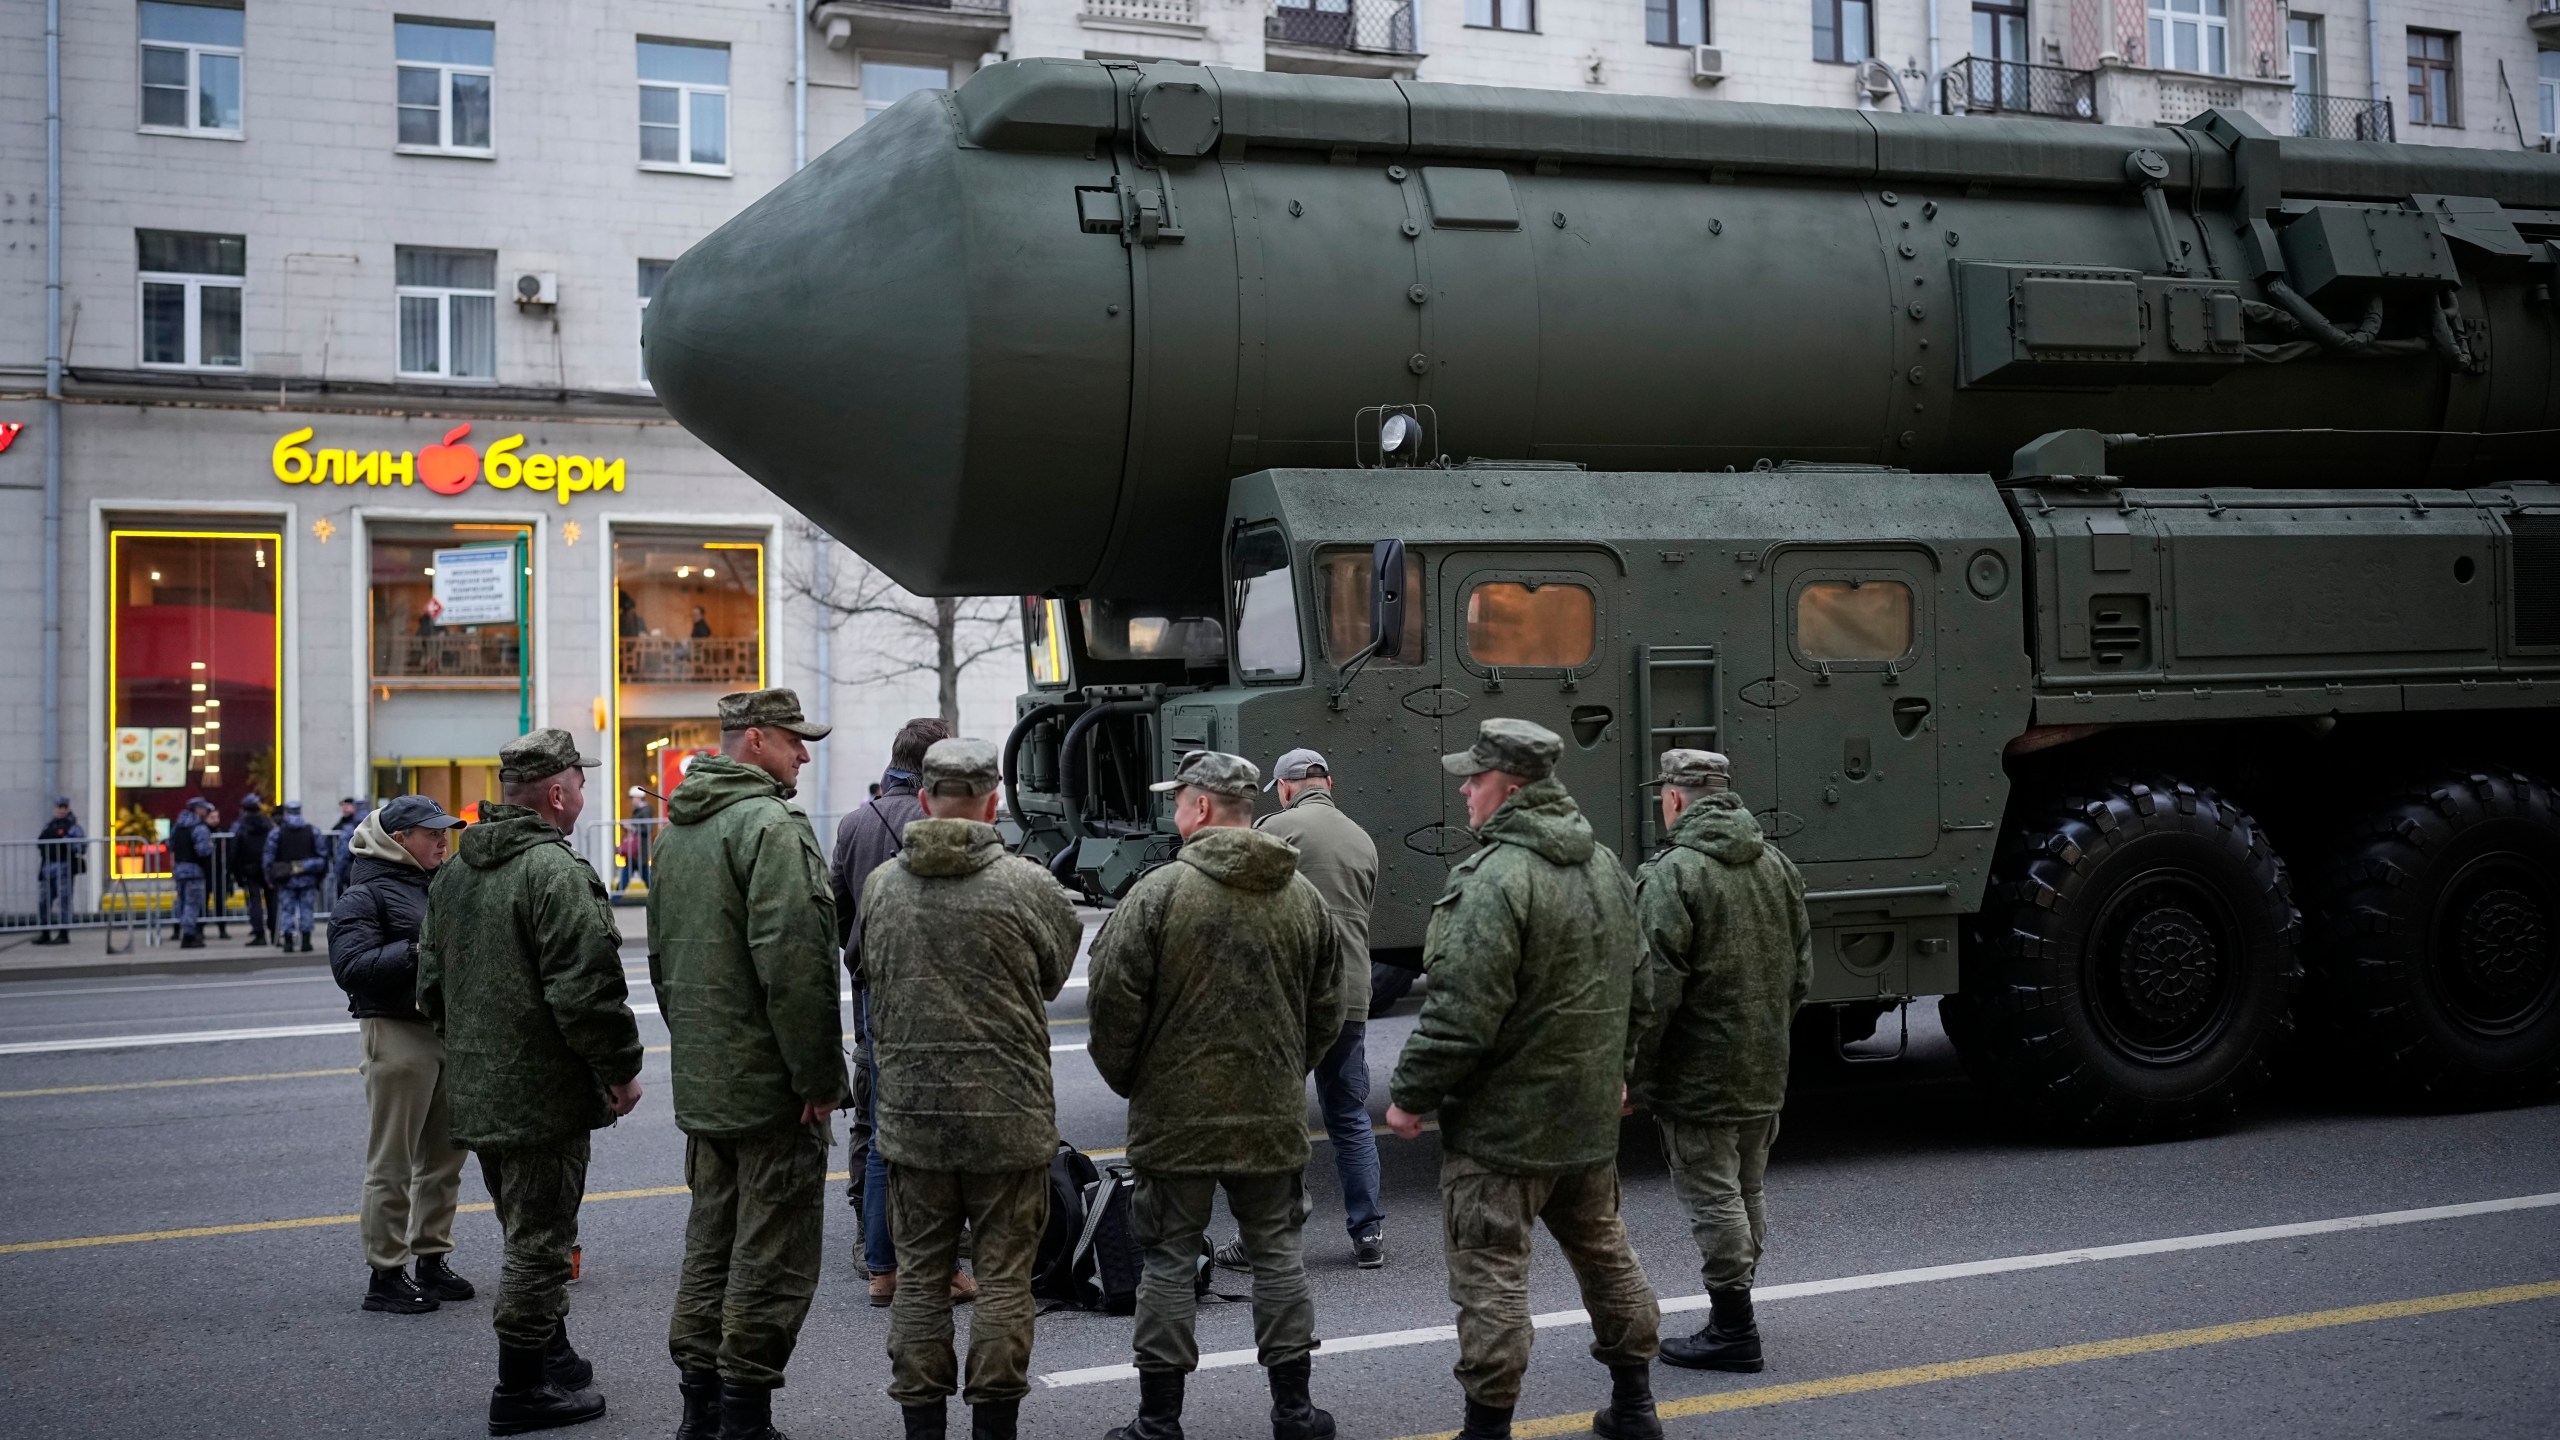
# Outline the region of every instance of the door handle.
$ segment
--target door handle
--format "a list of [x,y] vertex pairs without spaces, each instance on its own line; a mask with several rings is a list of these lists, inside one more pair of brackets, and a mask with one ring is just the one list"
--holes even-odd
[[1909,739],[1922,728],[1932,711],[1930,699],[1918,696],[1902,696],[1892,702],[1891,713],[1897,731],[1904,738]]

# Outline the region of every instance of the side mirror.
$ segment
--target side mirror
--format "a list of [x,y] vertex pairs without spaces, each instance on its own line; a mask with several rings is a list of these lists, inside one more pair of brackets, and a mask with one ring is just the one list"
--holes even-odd
[[1398,538],[1374,542],[1370,609],[1375,657],[1393,660],[1400,658],[1401,639],[1406,619],[1404,585],[1406,574],[1405,543]]

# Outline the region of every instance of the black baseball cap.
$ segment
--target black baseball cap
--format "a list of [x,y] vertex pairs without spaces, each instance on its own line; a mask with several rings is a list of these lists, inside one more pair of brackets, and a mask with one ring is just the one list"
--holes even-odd
[[412,828],[424,828],[444,830],[463,826],[466,822],[446,812],[432,799],[422,795],[411,794],[397,797],[382,805],[376,813],[377,822],[386,835]]

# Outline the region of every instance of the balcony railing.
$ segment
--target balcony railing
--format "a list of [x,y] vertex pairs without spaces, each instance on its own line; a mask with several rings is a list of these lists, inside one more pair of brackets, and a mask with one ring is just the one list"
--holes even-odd
[[1085,0],[1083,13],[1089,18],[1197,27],[1200,23],[1199,0]]
[[2094,122],[2098,119],[2093,72],[2024,62],[1968,56],[1949,67],[1947,76],[1949,106],[1975,115],[2028,116]]
[[372,671],[377,678],[516,679],[520,669],[518,636],[511,630],[490,632],[433,631],[423,634],[377,635]]
[[984,15],[1001,16],[1009,13],[1009,0],[865,0],[865,2],[900,9],[937,10],[954,12],[966,15]]
[[645,636],[621,638],[619,642],[620,677],[624,683],[694,684],[755,684],[759,669],[759,641],[752,639],[690,638]]
[[1413,0],[1278,0],[1266,18],[1266,39],[1278,43],[1363,52],[1408,55],[1418,54],[1418,35]]
[[2392,104],[2387,100],[2376,101],[2358,97],[2296,92],[2292,97],[2293,134],[2308,137],[2382,141],[2395,141]]

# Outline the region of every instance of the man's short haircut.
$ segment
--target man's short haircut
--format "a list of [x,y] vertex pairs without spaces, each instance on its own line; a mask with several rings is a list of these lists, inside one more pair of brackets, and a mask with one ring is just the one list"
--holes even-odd
[[1721,792],[1705,787],[1695,787],[1665,783],[1664,788],[1680,795],[1686,805],[1694,805],[1711,794]]
[[503,803],[524,808],[537,808],[544,800],[547,789],[560,778],[557,774],[532,781],[511,781],[502,783],[501,798]]
[[951,737],[953,731],[937,717],[920,717],[907,721],[893,740],[889,767],[912,774],[921,773],[925,752],[936,742]]
[[1226,795],[1197,786],[1185,786],[1186,791],[1202,795],[1208,800],[1212,814],[1222,819],[1251,815],[1255,801],[1248,797]]
[[928,818],[974,818],[990,796],[984,795],[935,794],[928,792],[918,796]]

